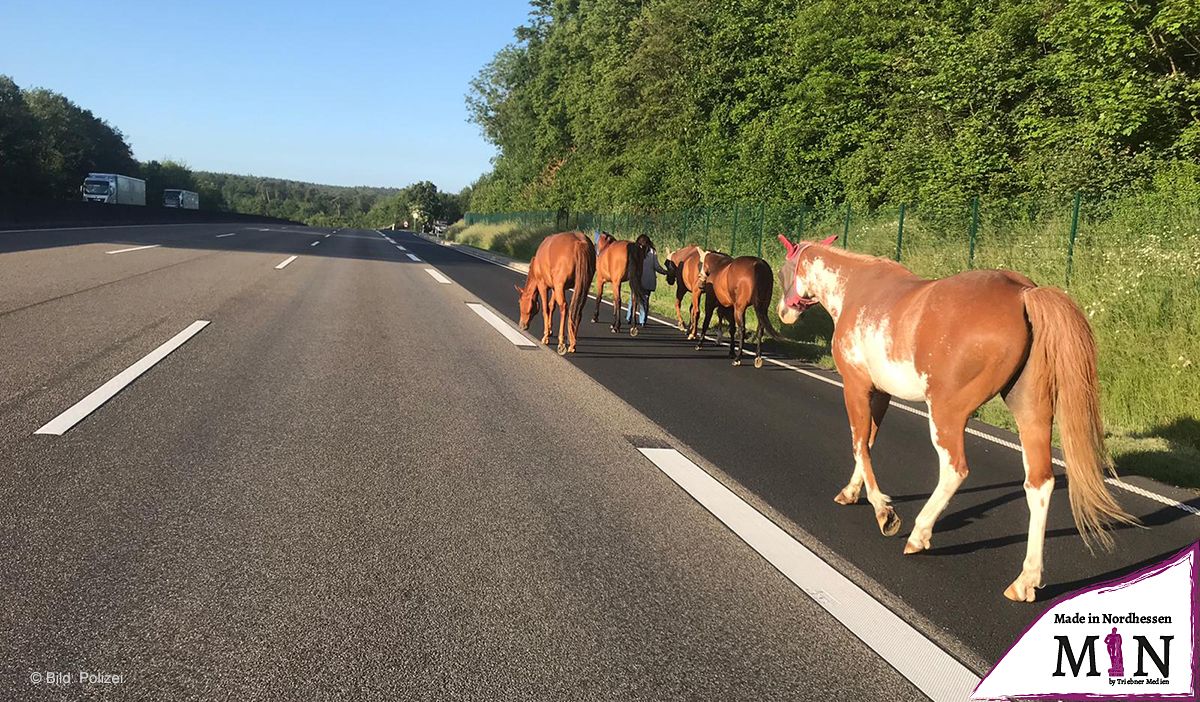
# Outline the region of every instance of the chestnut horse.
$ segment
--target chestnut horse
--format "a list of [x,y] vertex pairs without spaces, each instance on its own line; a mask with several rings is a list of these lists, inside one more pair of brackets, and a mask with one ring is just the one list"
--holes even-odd
[[1055,478],[1052,471],[1051,430],[1054,419],[1059,423],[1074,520],[1085,543],[1111,547],[1112,540],[1106,529],[1112,522],[1137,523],[1113,498],[1104,481],[1113,468],[1105,450],[1099,405],[1096,346],[1090,327],[1077,305],[1061,289],[1038,287],[1023,274],[1001,270],[973,270],[937,280],[924,280],[895,262],[829,247],[836,236],[819,243],[793,243],[780,236],[788,256],[780,274],[784,294],[776,309],[783,323],[794,323],[806,307],[820,302],[833,318],[832,354],[842,378],[856,466],[849,482],[834,498],[840,505],[857,502],[863,484],[883,535],[898,533],[900,521],[876,481],[869,453],[892,396],[928,404],[931,437],[940,461],[939,484],[917,517],[903,552],[910,554],[929,549],[933,525],[969,472],[963,441],[967,420],[978,407],[999,393],[1011,410],[1019,430],[1025,473],[1024,489],[1030,514],[1026,555],[1020,575],[1003,593],[1012,601],[1032,602],[1043,583],[1043,548],[1047,516]]
[[633,310],[631,334],[636,335],[638,311],[640,303],[640,273],[645,252],[632,241],[618,240],[607,233],[602,233],[599,238],[598,253],[596,260],[596,304],[592,322],[598,322],[604,289],[607,283],[612,282],[614,287],[613,320],[611,331],[618,334],[621,330],[621,283],[629,281],[633,303]]
[[[696,245],[689,245],[669,254],[665,265],[667,272],[667,285],[676,285],[675,302],[678,323],[680,331],[688,331],[687,339],[695,339],[698,333],[701,297],[711,292],[711,284],[701,285],[699,281],[699,254],[700,248]],[[689,323],[684,325],[681,312],[681,303],[684,296],[690,292],[692,296],[690,307]],[[715,251],[708,251],[708,259],[714,264],[719,260],[733,260],[725,254]],[[718,336],[720,333],[721,317],[718,317]]]
[[760,257],[744,256],[735,259],[701,249],[698,253],[698,286],[706,292],[705,319],[703,328],[698,335],[697,350],[702,347],[714,308],[719,306],[724,316],[732,315],[730,330],[730,355],[734,366],[740,366],[743,353],[746,328],[745,315],[747,308],[754,308],[758,321],[757,344],[754,366],[761,369],[763,362],[761,347],[764,328],[774,339],[779,337],[771,322],[769,312],[774,282],[770,265]]
[[[589,288],[595,272],[595,254],[593,242],[581,232],[565,232],[548,236],[541,242],[531,262],[524,286],[515,286],[519,294],[520,324],[522,329],[528,329],[533,315],[540,304],[542,309],[544,328],[542,343],[549,344],[554,309],[557,304],[560,312],[558,339],[558,354],[575,353],[578,327],[581,320]],[[566,302],[566,290],[573,284],[574,288],[569,308]],[[564,328],[568,334],[569,345],[564,344]]]

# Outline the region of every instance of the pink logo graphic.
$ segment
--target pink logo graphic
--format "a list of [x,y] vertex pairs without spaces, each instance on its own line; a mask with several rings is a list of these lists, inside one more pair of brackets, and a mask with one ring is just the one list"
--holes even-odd
[[1111,632],[1105,639],[1111,664],[1108,673],[1109,677],[1124,677],[1124,669],[1122,652],[1121,647],[1122,637],[1117,632],[1117,628],[1113,627]]
[[[1200,630],[1200,606],[1197,599],[1200,576],[1200,541],[1163,561],[1117,579],[1101,583],[1056,600],[1021,635],[971,694],[973,700],[1030,699],[1061,700],[1198,700],[1200,668],[1197,639]],[[1108,658],[1107,675],[1102,674],[1104,652]]]

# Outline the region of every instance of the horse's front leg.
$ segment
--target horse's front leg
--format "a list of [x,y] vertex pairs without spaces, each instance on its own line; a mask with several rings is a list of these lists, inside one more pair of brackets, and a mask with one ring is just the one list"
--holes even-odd
[[703,346],[715,307],[715,301],[711,295],[705,296],[705,310],[703,326],[696,334],[697,341],[696,350],[700,350]]
[[[890,403],[891,395],[874,389],[870,394],[871,430],[868,440],[868,452],[872,449],[882,422]],[[855,470],[849,483],[835,496],[834,501],[840,504],[849,505],[856,503],[859,499],[863,483],[863,476],[856,462]]]
[[552,329],[553,306],[554,302],[551,289],[544,285],[538,285],[538,292],[542,304],[542,312],[544,327],[541,343],[549,345],[550,340],[550,336]]
[[565,342],[565,332],[568,324],[569,310],[566,301],[566,290],[564,284],[560,283],[555,285],[553,292],[558,304],[559,319],[558,336],[558,345],[557,350],[560,355],[565,354],[567,350]]
[[678,327],[680,331],[684,331],[685,327],[683,322],[681,306],[682,300],[686,293],[686,289],[681,283],[676,286],[675,303],[675,308]]
[[[859,478],[866,487],[868,500],[874,509],[877,522],[882,534],[886,536],[892,536],[899,532],[901,521],[890,503],[892,499],[879,489],[873,470],[870,454],[870,441],[872,426],[871,397],[872,388],[867,380],[850,375],[845,376],[844,397],[851,433],[853,451],[855,462],[854,476],[851,481],[852,486]],[[842,496],[846,491],[845,489],[837,495]]]
[[939,458],[939,480],[936,488],[915,520],[914,528],[904,548],[904,554],[912,554],[929,549],[933,525],[968,474],[968,469],[964,449],[964,435],[967,417],[960,412],[947,412],[930,403],[930,435]]

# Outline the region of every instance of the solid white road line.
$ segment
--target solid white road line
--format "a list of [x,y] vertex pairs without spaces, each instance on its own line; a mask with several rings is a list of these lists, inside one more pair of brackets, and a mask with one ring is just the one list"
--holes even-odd
[[[1158,503],[1172,507],[1193,515],[1200,516],[1200,508],[1195,507],[1115,478],[1107,477],[1104,481],[1113,486]],[[764,356],[765,362],[788,369],[805,376],[839,388],[845,387],[840,381],[775,358]],[[998,445],[1020,452],[1021,448],[1018,443],[995,436],[967,425],[965,431],[969,434]],[[462,246],[451,247],[447,241],[443,245],[478,259],[526,276],[527,272],[506,263],[489,259]],[[926,411],[894,400],[888,404],[903,411],[928,419],[930,414]],[[675,328],[676,324],[649,314],[648,319],[665,326]],[[1052,461],[1055,465],[1065,468],[1065,462],[1055,456]],[[745,350],[746,354],[757,355],[751,350]],[[605,304],[611,306],[612,302],[605,300]],[[589,295],[593,300],[595,295]]]
[[289,257],[276,266],[275,265],[275,269],[279,270],[284,268],[292,262],[298,258],[294,255]]
[[452,284],[451,280],[445,276],[439,271],[433,268],[426,268],[425,271],[438,282],[444,284]]
[[320,242],[321,244],[321,240],[318,240],[310,243],[310,247],[318,245]]
[[120,373],[36,431],[35,434],[62,435],[156,364],[191,338],[211,322],[203,320],[198,320]]
[[421,262],[420,258],[411,253],[406,254],[408,258],[415,262]]
[[675,449],[639,448],[640,452],[751,547],[918,688],[936,702],[966,700],[979,681],[979,677],[735,494]]
[[110,251],[104,252],[107,254],[117,254],[153,248],[159,247],[161,245],[147,245],[145,246],[141,246]]
[[216,236],[215,238],[222,238],[234,236],[236,235],[236,232],[232,232],[234,233],[229,233],[217,235]]
[[503,319],[491,310],[480,303],[466,303],[472,310],[513,344],[519,346],[537,347],[537,344],[512,327]]

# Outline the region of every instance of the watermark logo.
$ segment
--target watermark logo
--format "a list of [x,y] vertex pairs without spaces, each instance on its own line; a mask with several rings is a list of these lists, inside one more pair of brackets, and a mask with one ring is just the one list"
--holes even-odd
[[1200,541],[1187,549],[1159,563],[1116,580],[1106,582],[1059,599],[1025,631],[972,693],[973,700],[994,700],[1010,698],[1072,700],[1197,700],[1200,669],[1197,647],[1200,569]]

